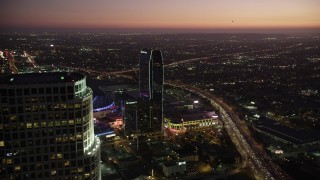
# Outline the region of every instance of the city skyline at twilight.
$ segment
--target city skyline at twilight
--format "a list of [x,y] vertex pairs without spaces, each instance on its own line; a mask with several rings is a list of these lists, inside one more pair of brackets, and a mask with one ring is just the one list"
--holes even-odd
[[11,30],[28,29],[135,29],[168,29],[177,30],[182,29],[197,30],[201,29],[210,30],[260,31],[265,30],[314,30],[319,31],[320,27],[320,2],[316,0],[288,0],[278,1],[274,0],[266,1],[260,1],[246,0],[242,1],[232,0],[225,1],[219,0],[215,1],[207,0],[192,1],[192,0],[157,1],[137,0],[133,1],[127,0],[111,0],[105,1],[99,0],[87,1],[83,0],[53,1],[38,1],[34,0],[24,1],[19,0],[15,1],[4,0],[1,4],[3,10],[0,13],[1,18],[0,25],[2,28]]

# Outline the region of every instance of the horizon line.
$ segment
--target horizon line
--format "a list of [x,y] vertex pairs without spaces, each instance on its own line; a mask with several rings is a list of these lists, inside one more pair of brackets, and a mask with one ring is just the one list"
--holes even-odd
[[113,33],[320,33],[320,27],[287,27],[289,28],[281,27],[277,28],[277,27],[259,27],[237,28],[221,28],[223,27],[217,28],[173,28],[175,27],[167,28],[133,28],[129,27],[117,28],[118,27],[112,28],[89,28],[85,27],[81,28],[75,27],[77,28],[63,27],[32,27],[34,28],[28,27],[5,27],[0,30],[1,33],[16,32],[64,32],[68,33],[75,32],[94,32],[98,33],[99,32],[104,33],[102,32]]

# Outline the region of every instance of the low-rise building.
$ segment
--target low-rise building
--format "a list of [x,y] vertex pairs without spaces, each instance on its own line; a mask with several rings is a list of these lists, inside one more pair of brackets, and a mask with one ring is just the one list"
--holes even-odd
[[177,131],[184,131],[189,130],[196,129],[213,126],[218,124],[218,115],[214,112],[216,111],[201,111],[187,110],[185,111],[181,111],[178,113],[173,114],[173,113],[168,115],[165,119],[165,121],[167,128]]
[[262,118],[259,120],[254,122],[252,126],[256,131],[260,133],[270,137],[278,141],[282,142],[286,144],[290,144],[296,147],[301,146],[315,144],[319,144],[320,142],[320,133],[317,131],[310,129],[297,130],[292,128],[287,127],[273,120],[264,118]]
[[166,177],[172,176],[185,174],[186,172],[186,161],[180,161],[176,162],[174,161],[171,161],[164,163],[162,167],[163,167],[163,173],[164,173]]

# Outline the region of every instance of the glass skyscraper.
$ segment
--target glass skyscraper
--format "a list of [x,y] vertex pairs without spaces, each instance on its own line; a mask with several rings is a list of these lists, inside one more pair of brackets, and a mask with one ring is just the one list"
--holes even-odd
[[101,179],[100,166],[100,142],[98,138],[94,136],[92,97],[92,90],[86,86],[86,77],[78,73],[65,73],[21,74],[4,76],[0,78],[0,156],[1,160],[0,171],[0,179]]
[[163,122],[163,80],[164,82],[163,73],[164,69],[163,68],[163,59],[162,54],[160,50],[148,49],[146,48],[141,50],[140,55],[140,60],[139,67],[140,65],[139,78],[139,91],[141,99],[139,102],[143,104],[139,106],[138,119],[139,117],[138,126],[140,132],[154,132],[161,131],[162,126]]
[[149,78],[150,76],[150,92],[151,90],[150,105],[151,108],[150,113],[151,121],[153,130],[161,130],[163,123],[163,84],[164,78],[163,59],[162,54],[160,50],[153,50],[151,54],[150,73]]

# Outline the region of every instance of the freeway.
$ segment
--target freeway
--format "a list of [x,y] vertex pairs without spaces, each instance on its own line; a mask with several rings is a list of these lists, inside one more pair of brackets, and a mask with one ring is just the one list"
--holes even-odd
[[272,159],[267,155],[262,146],[253,139],[252,135],[245,122],[241,121],[238,116],[234,113],[233,109],[220,99],[215,96],[209,92],[200,89],[193,86],[183,84],[176,82],[166,82],[166,84],[171,86],[180,88],[188,91],[198,95],[204,98],[209,100],[213,106],[219,110],[222,119],[224,123],[225,128],[232,141],[242,157],[243,161],[243,168],[249,168],[253,173],[256,179],[293,179],[285,173],[278,165],[274,163]]
[[[138,68],[125,69],[120,71],[108,71],[102,72],[99,70],[91,69],[87,68],[83,68],[77,67],[78,68],[74,68],[79,71],[83,71],[89,73],[98,74],[97,79],[103,79],[109,76],[122,75],[126,73],[130,73],[135,72],[139,70]],[[203,57],[187,59],[176,62],[175,62],[168,64],[164,65],[164,67],[169,67],[176,66],[180,64],[188,63],[197,61],[202,60],[207,60],[214,57],[219,57],[217,56],[211,56],[207,57]],[[63,67],[68,68],[68,66],[60,66]]]
[[[98,74],[97,79],[103,79],[109,76],[120,76],[126,73],[130,73],[139,71],[139,68],[135,67],[129,69],[125,69],[116,71],[107,71],[101,72],[101,70],[86,68],[76,67],[75,69],[79,71],[79,70],[91,74]],[[205,60],[209,60],[213,58],[219,58],[223,57],[224,58],[229,57],[233,57],[234,55],[234,53],[230,53],[232,54],[221,54],[223,55],[216,54],[209,56],[192,58],[188,59],[181,60],[167,64],[164,65],[165,68],[172,67],[182,64],[190,63]],[[237,56],[243,55],[261,52],[266,52],[273,51],[273,49],[267,49],[263,50],[249,51],[236,53]],[[70,68],[69,66],[65,66],[61,65],[61,67]],[[126,78],[130,76],[125,77]]]

